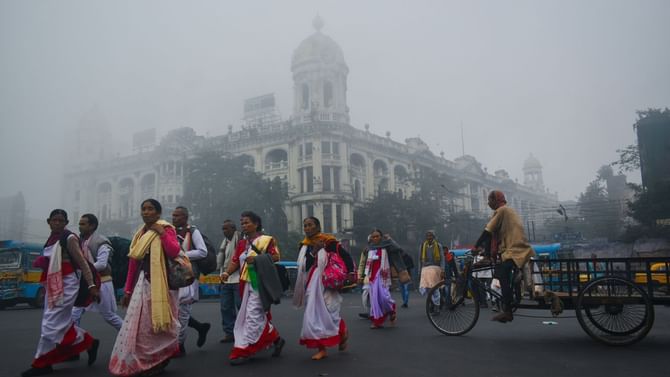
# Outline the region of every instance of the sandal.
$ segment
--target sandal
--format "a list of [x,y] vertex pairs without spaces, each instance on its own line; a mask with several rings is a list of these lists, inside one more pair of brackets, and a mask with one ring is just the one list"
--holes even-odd
[[341,337],[340,342],[338,346],[338,350],[340,351],[344,351],[347,349],[348,343],[348,332]]
[[327,353],[325,349],[323,350],[321,350],[317,353],[312,356],[311,359],[317,361],[327,357]]

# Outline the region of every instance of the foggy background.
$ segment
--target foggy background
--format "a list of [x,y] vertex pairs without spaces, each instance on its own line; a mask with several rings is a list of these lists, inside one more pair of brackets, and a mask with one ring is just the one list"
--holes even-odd
[[[226,133],[229,123],[240,129],[244,99],[273,92],[284,120],[292,114],[293,88],[290,57],[301,41],[313,33],[312,22],[317,12],[326,23],[322,31],[341,46],[350,70],[347,93],[352,125],[361,129],[369,122],[370,131],[403,142],[405,138],[420,136],[437,156],[442,150],[450,161],[462,154],[461,123],[466,153],[474,156],[491,172],[503,168],[522,181],[522,163],[532,152],[543,165],[545,186],[559,193],[560,200],[574,199],[596,175],[596,169],[617,159],[616,150],[634,142],[635,110],[670,106],[670,2],[666,1],[306,1],[0,1],[0,196],[24,193],[29,218],[46,218],[50,209],[61,206],[62,169],[72,130],[87,117],[106,124],[112,133],[114,146],[128,154],[133,132],[155,127],[160,137],[175,127],[192,126],[198,134],[212,136]],[[639,183],[639,172],[628,177]]]

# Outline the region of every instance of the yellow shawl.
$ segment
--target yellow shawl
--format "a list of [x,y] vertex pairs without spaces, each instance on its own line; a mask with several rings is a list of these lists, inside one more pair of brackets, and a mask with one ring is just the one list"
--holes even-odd
[[[136,232],[131,242],[130,249],[128,257],[139,261],[143,260],[148,251],[150,256],[151,296],[151,317],[154,332],[167,331],[172,324],[173,319],[169,303],[169,292],[167,282],[166,267],[166,262],[160,238],[157,232],[152,230],[142,233],[144,226],[143,224]],[[159,220],[157,224],[164,226],[174,227],[165,220]]]
[[323,241],[324,247],[327,242],[336,241],[336,239],[333,235],[325,233],[319,233],[309,238],[305,237],[301,243],[304,245],[310,246],[314,246],[318,241]]
[[[272,236],[265,235],[261,235],[254,240],[253,244],[258,250],[262,252],[266,252],[269,245],[273,238]],[[245,262],[240,274],[240,280],[250,282],[251,278],[249,274],[248,266]],[[256,256],[258,255],[252,248],[246,256]],[[279,250],[275,241],[275,246],[277,253]]]
[[[438,242],[435,239],[432,246],[433,248],[433,261],[439,264],[441,260],[440,250]],[[424,241],[422,244],[421,251],[421,263],[425,262],[426,260],[426,255],[428,247],[428,241]]]

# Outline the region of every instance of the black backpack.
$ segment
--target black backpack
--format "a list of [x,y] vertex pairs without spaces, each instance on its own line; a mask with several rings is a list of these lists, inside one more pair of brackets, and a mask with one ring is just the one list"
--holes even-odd
[[[201,259],[192,261],[192,263],[196,266],[198,274],[202,274],[206,275],[216,270],[217,265],[216,256],[216,250],[207,236],[200,232],[207,249],[207,253],[206,257]],[[198,229],[194,226],[189,226],[188,230],[192,234],[195,229]]]

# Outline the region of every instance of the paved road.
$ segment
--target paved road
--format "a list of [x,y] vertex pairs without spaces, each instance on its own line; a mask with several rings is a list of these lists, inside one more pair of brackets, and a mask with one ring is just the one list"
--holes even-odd
[[[357,313],[361,310],[359,296],[347,293],[343,307],[343,315],[350,329],[350,346],[347,352],[331,351],[330,358],[317,362],[310,360],[311,351],[297,344],[303,312],[294,309],[287,300],[273,310],[274,322],[288,342],[280,359],[273,359],[267,351],[247,365],[235,367],[228,366],[227,357],[231,345],[217,343],[221,336],[218,301],[199,302],[193,311],[197,319],[212,322],[213,327],[207,342],[201,349],[195,347],[196,332],[190,330],[187,346],[188,357],[171,362],[164,376],[311,376],[453,376],[569,376],[573,377],[618,376],[670,376],[670,307],[656,307],[656,322],[650,334],[641,342],[633,346],[622,348],[607,347],[593,341],[583,332],[574,318],[558,318],[558,325],[542,325],[543,319],[516,317],[513,323],[501,324],[489,322],[490,312],[484,311],[474,330],[463,337],[442,336],[428,323],[423,310],[423,300],[417,295],[413,296],[408,309],[400,309],[397,327],[370,331],[369,322],[357,318]],[[39,335],[41,311],[25,307],[0,311],[1,330],[0,351],[0,376],[16,376],[30,364]],[[107,367],[116,332],[95,313],[88,313],[83,320],[82,325],[102,341],[98,362],[91,368],[86,367],[85,356],[78,362],[58,365],[53,376],[108,376]],[[539,311],[523,311],[518,314],[549,315]],[[575,312],[565,312],[566,316],[573,316]]]

